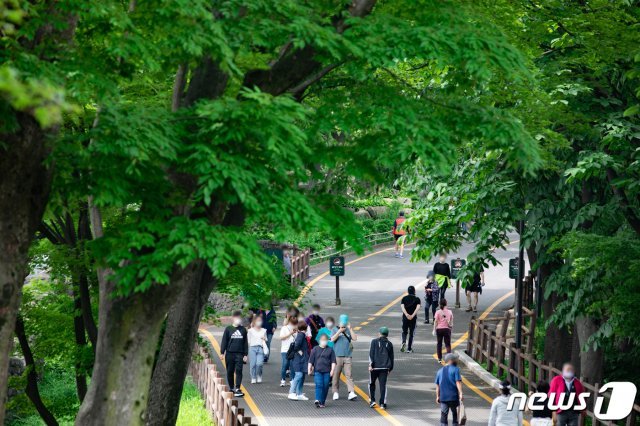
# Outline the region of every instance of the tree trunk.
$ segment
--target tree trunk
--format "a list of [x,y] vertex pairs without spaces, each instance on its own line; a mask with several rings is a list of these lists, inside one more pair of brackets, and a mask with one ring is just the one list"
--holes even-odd
[[[572,350],[571,337],[569,331],[565,328],[559,328],[555,323],[549,323],[546,327],[546,334],[544,342],[544,361],[551,362],[558,366],[567,361],[569,361]],[[546,322],[551,318],[560,299],[557,293],[553,292],[549,297],[544,299],[542,306],[543,314]],[[559,265],[555,263],[547,263],[540,266],[541,270],[541,281],[543,288],[547,280]]]
[[41,417],[47,426],[57,426],[58,422],[42,401],[38,388],[37,375],[34,358],[26,334],[23,319],[18,317],[16,321],[15,331],[19,341],[22,353],[25,359],[25,363],[27,371],[27,383],[25,392],[31,401]]
[[201,261],[193,276],[187,275],[181,286],[182,290],[169,312],[162,344],[152,376],[146,419],[146,425],[174,425],[177,419],[181,396],[184,382],[190,361],[204,307],[212,290],[216,284],[216,280],[212,276],[208,267]]
[[114,285],[108,281],[107,285],[101,286],[99,312],[98,340],[92,377],[89,389],[76,418],[76,425],[99,425],[110,426],[143,425],[153,362],[161,327],[170,303],[171,296],[167,286],[155,285],[146,292],[133,294],[129,296],[116,298],[112,296]]
[[585,317],[579,317],[576,321],[576,329],[580,347],[580,375],[586,379],[590,383],[602,383],[604,364],[604,353],[601,349],[593,350],[592,344],[587,348],[588,339],[600,328],[597,321],[591,318]]
[[[73,292],[74,302],[74,333],[76,345],[81,348],[85,347],[87,343],[84,324],[82,317],[80,314],[81,306],[81,302],[78,293],[78,286],[74,286]],[[76,371],[75,376],[77,394],[80,402],[83,401],[87,391],[87,387],[86,376],[83,370],[83,367],[79,359],[75,366]]]
[[45,164],[45,160],[50,152],[43,133],[38,124],[31,116],[21,113],[15,113],[19,129],[13,134],[0,134],[0,211],[0,424],[4,424],[4,412],[7,388],[9,357],[13,346],[13,339],[17,313],[19,309],[24,281],[27,270],[27,253],[34,234],[41,220],[48,199],[51,182],[51,170]]

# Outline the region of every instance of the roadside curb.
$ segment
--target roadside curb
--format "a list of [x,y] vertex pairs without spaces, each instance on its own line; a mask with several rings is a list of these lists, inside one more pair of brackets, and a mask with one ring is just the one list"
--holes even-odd
[[[459,356],[459,360],[470,370],[479,378],[490,386],[498,391],[500,390],[500,385],[501,381],[494,376],[478,363],[469,356],[466,351],[460,350],[462,351],[454,351]],[[519,391],[513,385],[512,384],[512,390]]]

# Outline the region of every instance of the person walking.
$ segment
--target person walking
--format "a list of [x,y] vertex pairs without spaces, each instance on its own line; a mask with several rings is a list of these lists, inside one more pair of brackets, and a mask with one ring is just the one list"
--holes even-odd
[[[542,404],[540,409],[531,409],[532,417],[530,422],[530,426],[553,426],[553,413],[551,409],[549,409],[547,404]],[[542,380],[537,383],[535,388],[535,392],[538,393],[548,394],[550,389],[549,385],[546,381]]]
[[353,342],[357,341],[357,336],[350,326],[348,315],[342,314],[339,319],[339,325],[332,330],[331,342],[334,343],[333,349],[336,355],[336,368],[332,380],[333,400],[339,400],[339,394],[340,374],[344,373],[346,380],[349,400],[355,400],[357,397],[352,375],[352,362]]
[[321,328],[318,333],[315,339],[316,343],[319,343],[320,337],[325,334],[329,339],[328,346],[332,348],[334,347],[334,343],[331,339],[333,332],[335,321],[333,317],[329,316],[326,319],[325,327]]
[[376,381],[380,382],[380,395],[379,404],[381,409],[387,410],[387,382],[388,376],[394,368],[394,355],[393,344],[388,340],[389,330],[384,326],[379,329],[379,337],[371,341],[369,353],[369,405],[372,409],[376,407]]
[[265,357],[268,353],[267,344],[266,329],[263,328],[263,321],[262,316],[255,315],[252,321],[251,327],[247,333],[249,349],[249,361],[251,381],[252,384],[258,383],[262,383],[262,376],[264,360]]
[[438,370],[435,381],[436,387],[436,401],[440,406],[441,413],[440,426],[448,426],[449,410],[452,414],[452,426],[458,426],[458,407],[463,400],[462,385],[462,381],[459,367],[457,367],[458,355],[450,353],[445,356],[446,365]]
[[[401,301],[402,319],[402,341],[401,352],[403,352],[412,353],[413,351],[412,347],[415,329],[417,322],[417,317],[420,307],[420,299],[415,296],[415,286],[408,286],[408,295],[404,296]],[[408,334],[408,346],[406,345],[407,339]]]
[[446,291],[450,286],[451,276],[451,272],[450,265],[446,261],[447,257],[446,254],[441,254],[439,257],[439,262],[436,263],[433,268],[433,271],[435,275],[435,281],[437,282],[440,289],[440,298],[444,300]]
[[309,326],[304,322],[300,322],[297,326],[298,333],[296,335],[294,343],[294,357],[290,364],[290,367],[293,377],[291,381],[288,399],[291,400],[301,400],[305,401],[309,399],[304,395],[303,390],[304,383],[307,371],[307,367],[309,356],[309,346],[306,337],[306,330]]
[[308,375],[314,374],[315,392],[315,404],[317,408],[324,408],[329,389],[331,378],[334,374],[336,365],[336,357],[332,348],[328,347],[329,337],[323,334],[319,340],[319,345],[313,348],[310,355],[308,363]]
[[225,328],[221,344],[221,354],[225,361],[228,385],[230,389],[236,397],[243,397],[244,393],[241,390],[244,363],[247,361],[248,351],[248,337],[246,328],[242,324],[242,311],[233,311],[233,324]]
[[407,230],[405,226],[405,222],[406,220],[404,211],[400,211],[398,217],[394,221],[392,229],[392,233],[395,240],[395,257],[399,258],[403,258],[404,245],[407,233]]
[[440,308],[436,313],[434,317],[434,333],[437,338],[437,353],[438,361],[442,364],[442,349],[443,341],[446,348],[447,354],[451,353],[451,336],[453,324],[453,314],[447,307],[447,299],[441,299],[439,303]]
[[427,282],[425,286],[425,319],[424,323],[429,325],[429,312],[431,309],[431,315],[435,318],[435,314],[438,307],[439,301],[440,288],[435,281],[435,275],[433,271],[429,271],[427,275]]
[[506,380],[500,383],[500,395],[493,400],[489,419],[488,426],[523,426],[523,416],[521,411],[515,406],[509,410],[508,406],[511,390],[510,382],[506,381]]
[[314,304],[312,307],[312,312],[305,320],[310,329],[310,341],[312,346],[317,346],[318,344],[316,338],[320,329],[326,326],[324,320],[320,315],[320,305]]
[[290,361],[287,357],[287,353],[290,347],[294,342],[296,337],[298,320],[296,316],[288,316],[287,324],[281,328],[279,338],[281,341],[281,376],[280,387],[286,386],[286,374],[290,367]]
[[480,271],[473,274],[473,278],[471,284],[465,289],[466,297],[468,302],[468,306],[465,312],[477,312],[477,307],[479,299],[479,296],[482,292],[482,288],[485,284],[484,277],[484,269],[480,266]]
[[586,391],[583,385],[575,376],[575,367],[570,363],[564,363],[562,369],[562,375],[554,377],[550,383],[549,396],[554,398],[554,403],[559,404],[562,397],[564,401],[569,401],[573,393],[573,403],[574,407],[567,410],[558,409],[553,415],[553,423],[557,426],[577,426],[581,423],[580,418],[586,414],[584,410],[580,411],[574,408],[578,403],[578,396]]
[[271,351],[271,344],[273,336],[277,328],[277,319],[275,310],[272,305],[268,310],[263,308],[253,309],[254,316],[258,315],[262,317],[262,326],[266,331],[266,346],[267,350],[264,357],[264,363],[268,363],[270,351]]

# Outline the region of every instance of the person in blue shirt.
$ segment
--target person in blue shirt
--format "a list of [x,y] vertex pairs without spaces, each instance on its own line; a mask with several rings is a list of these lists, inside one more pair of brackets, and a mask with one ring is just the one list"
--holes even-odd
[[332,335],[332,331],[334,327],[335,323],[334,318],[330,316],[327,316],[325,326],[320,329],[317,334],[315,340],[318,344],[322,335],[326,335],[329,339],[328,343],[328,347],[333,348],[335,343],[331,339]]
[[440,426],[448,426],[448,419],[449,411],[452,411],[452,425],[458,426],[458,407],[463,400],[462,385],[462,381],[459,367],[457,365],[458,357],[455,353],[450,353],[445,356],[446,365],[440,369],[437,373],[435,382],[436,386],[436,402],[440,404],[441,412]]
[[332,329],[332,335],[330,341],[334,343],[333,349],[336,355],[336,360],[337,364],[335,373],[332,378],[333,400],[339,400],[339,386],[341,373],[344,373],[346,380],[349,393],[348,400],[355,400],[357,397],[352,376],[352,362],[353,342],[357,341],[357,336],[350,326],[348,315],[342,314],[339,318],[339,322],[338,326]]

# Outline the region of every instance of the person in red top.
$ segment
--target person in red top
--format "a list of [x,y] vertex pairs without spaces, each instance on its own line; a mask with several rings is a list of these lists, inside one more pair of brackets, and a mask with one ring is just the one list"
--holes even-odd
[[405,215],[403,211],[400,210],[398,218],[395,219],[393,226],[392,231],[395,241],[395,257],[403,258],[404,245],[406,237],[407,231],[404,225],[405,220]]
[[[579,404],[578,395],[585,393],[585,389],[582,383],[575,376],[575,367],[570,363],[565,363],[562,368],[562,375],[554,377],[550,383],[549,396],[557,404],[560,402],[566,403],[569,399],[570,394],[574,393],[573,406]],[[584,416],[584,410],[580,411],[571,408],[567,410],[559,409],[553,413],[553,421],[556,426],[580,426],[580,416]],[[566,396],[561,396],[566,393]]]

